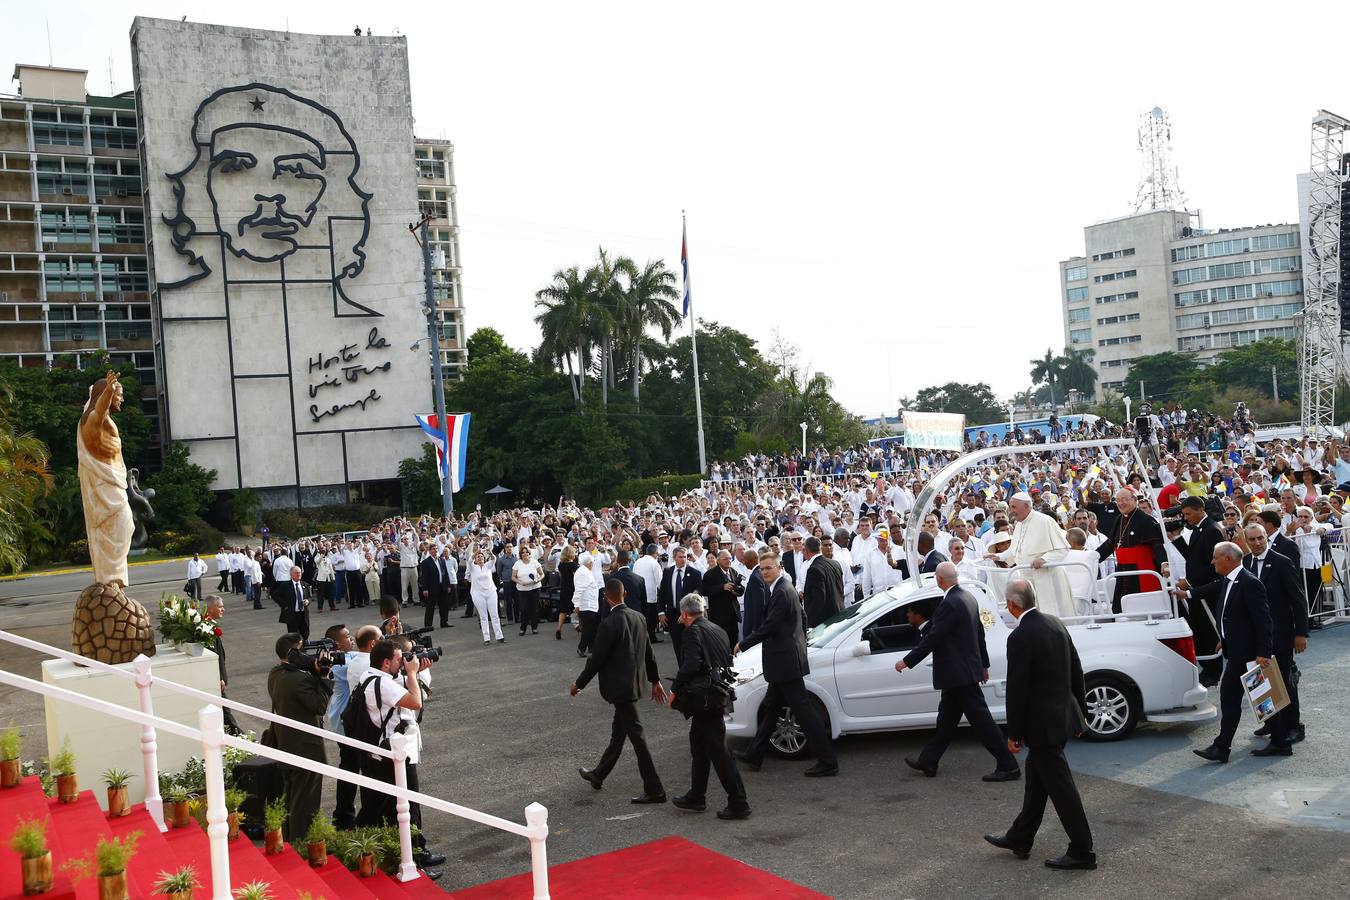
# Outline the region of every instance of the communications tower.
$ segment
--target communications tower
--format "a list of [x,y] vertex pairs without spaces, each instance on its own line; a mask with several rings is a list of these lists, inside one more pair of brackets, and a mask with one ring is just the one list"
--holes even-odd
[[1305,433],[1324,436],[1334,423],[1335,389],[1341,369],[1341,340],[1350,303],[1342,270],[1343,208],[1346,175],[1345,140],[1350,120],[1321,109],[1312,121],[1306,270],[1304,274],[1305,307],[1300,335],[1300,422]]
[[1169,118],[1162,108],[1156,106],[1141,115],[1138,131],[1138,147],[1142,157],[1142,167],[1140,183],[1134,207],[1135,213],[1157,210],[1186,210],[1186,201],[1180,186],[1178,173],[1172,161],[1172,150]]

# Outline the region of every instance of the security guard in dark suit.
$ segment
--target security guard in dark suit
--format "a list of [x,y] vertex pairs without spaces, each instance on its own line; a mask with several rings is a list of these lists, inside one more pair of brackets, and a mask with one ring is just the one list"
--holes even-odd
[[1256,731],[1256,736],[1271,738],[1268,747],[1252,751],[1253,756],[1292,756],[1291,745],[1303,739],[1304,730],[1300,718],[1297,684],[1294,674],[1294,655],[1306,650],[1308,634],[1308,607],[1299,571],[1289,560],[1271,547],[1264,528],[1255,522],[1244,529],[1251,552],[1243,559],[1243,567],[1258,577],[1265,588],[1273,626],[1274,653],[1291,703]]
[[575,697],[592,679],[599,675],[601,697],[614,706],[614,717],[610,741],[597,765],[592,769],[578,769],[582,778],[598,791],[617,762],[626,739],[632,743],[644,785],[644,793],[631,799],[636,804],[664,803],[667,798],[644,737],[636,703],[644,695],[644,681],[651,684],[651,697],[654,702],[664,704],[667,696],[660,681],[654,654],[648,637],[646,619],[642,614],[626,606],[623,581],[612,577],[606,580],[604,592],[609,611],[599,625],[591,654],[582,673],[570,687],[570,694]]

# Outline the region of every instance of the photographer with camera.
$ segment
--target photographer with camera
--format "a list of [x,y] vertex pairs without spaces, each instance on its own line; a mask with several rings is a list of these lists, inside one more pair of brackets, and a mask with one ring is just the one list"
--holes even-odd
[[[327,729],[338,734],[345,734],[341,718],[351,697],[351,682],[349,675],[352,666],[360,656],[353,636],[344,624],[336,624],[325,630],[325,639],[331,641],[333,692],[326,711]],[[333,819],[339,830],[354,827],[356,786],[343,780],[336,783],[336,801]],[[359,775],[361,769],[361,751],[339,743],[339,768]],[[368,651],[365,655],[365,665],[368,666]]]
[[[278,639],[274,648],[279,661],[268,674],[267,688],[273,711],[278,715],[320,728],[334,690],[331,674],[332,659],[326,649],[311,654],[303,651],[304,641],[300,634],[291,632]],[[323,776],[307,769],[285,766],[283,772],[289,812],[285,827],[285,839],[296,842],[305,834],[320,804]],[[262,743],[322,763],[327,763],[324,739],[273,723],[264,734]]]
[[[390,639],[405,661],[411,654],[419,664],[416,678],[423,698],[424,708],[415,712],[407,708],[400,708],[398,715],[407,741],[405,745],[407,754],[405,766],[407,788],[420,791],[418,769],[422,747],[420,724],[426,701],[431,697],[431,667],[440,657],[440,650],[426,646],[429,639],[424,637],[418,643],[415,633],[396,635]],[[414,862],[422,870],[445,863],[445,856],[428,851],[425,835],[420,832],[422,824],[420,804],[410,802],[410,821],[420,831],[413,836]],[[392,823],[396,810],[393,800],[388,801],[386,811]],[[440,877],[440,872],[426,871],[427,876],[434,880]]]
[[743,781],[726,745],[725,714],[729,712],[734,695],[727,673],[732,662],[729,642],[725,630],[706,619],[702,595],[691,591],[679,601],[679,624],[683,626],[679,669],[673,680],[669,701],[671,708],[683,713],[690,723],[689,739],[692,761],[690,789],[683,795],[672,798],[672,804],[680,809],[702,812],[706,807],[706,791],[710,767],[714,770],[728,798],[727,806],[716,814],[722,819],[745,819],[751,814]]

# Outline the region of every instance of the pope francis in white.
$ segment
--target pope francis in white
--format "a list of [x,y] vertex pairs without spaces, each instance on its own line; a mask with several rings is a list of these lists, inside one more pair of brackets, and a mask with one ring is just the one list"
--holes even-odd
[[1053,518],[1033,510],[1030,496],[1020,491],[1009,500],[1009,508],[1015,522],[1011,544],[1005,551],[989,555],[1015,567],[1027,566],[1031,569],[1019,572],[1017,577],[1028,577],[1035,589],[1039,609],[1060,618],[1078,615],[1069,584],[1063,570],[1058,568],[1043,569],[1044,562],[1061,562],[1069,548],[1063,531]]

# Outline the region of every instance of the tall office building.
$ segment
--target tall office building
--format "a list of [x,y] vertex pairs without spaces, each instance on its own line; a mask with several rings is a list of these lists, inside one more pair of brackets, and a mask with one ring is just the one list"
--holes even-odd
[[77,361],[103,349],[115,363],[132,363],[145,389],[143,404],[152,421],[157,419],[158,404],[135,110],[131,93],[102,97],[85,94],[86,70],[18,64],[13,71],[19,93],[0,95],[0,356],[26,367],[50,367],[58,356],[74,354]]
[[1092,362],[1098,374],[1097,394],[1122,390],[1132,359],[1169,350],[1193,354],[1202,365],[1212,362],[1220,351],[1267,338],[1295,339],[1298,315],[1303,307],[1300,225],[1286,224],[1212,230],[1198,228],[1191,213],[1173,210],[1153,210],[1085,227],[1085,254],[1060,262],[1065,347],[1093,351]]
[[[85,93],[87,70],[20,64],[13,69],[18,93],[0,95],[0,357],[26,367],[49,367],[73,355],[78,365],[95,352],[106,351],[113,362],[134,364],[144,389],[143,406],[156,425],[160,413],[137,125],[133,91],[106,98]],[[452,144],[448,141],[416,139],[415,144],[419,209],[432,215],[428,228],[434,253],[433,284],[441,326],[440,341],[446,378],[458,380],[467,361]]]
[[433,288],[440,325],[439,344],[441,351],[444,376],[447,380],[460,380],[467,360],[467,351],[460,274],[459,230],[453,160],[453,145],[447,140],[417,139],[415,150],[418,179],[419,209],[423,215],[429,215],[428,232],[433,250]]

